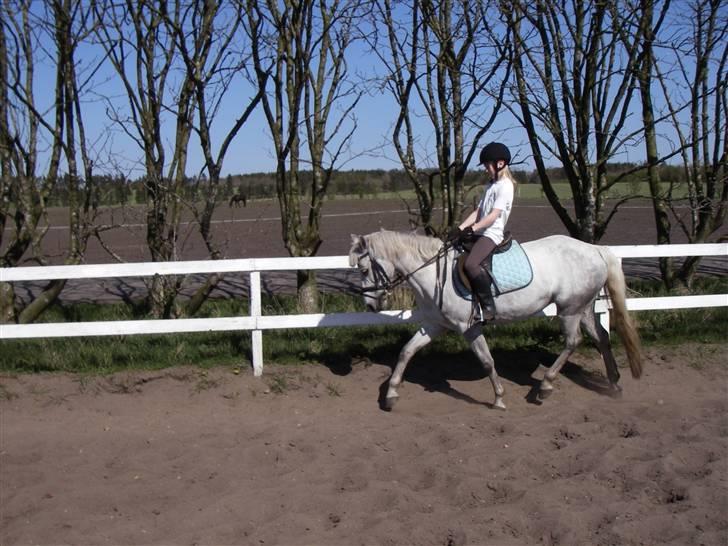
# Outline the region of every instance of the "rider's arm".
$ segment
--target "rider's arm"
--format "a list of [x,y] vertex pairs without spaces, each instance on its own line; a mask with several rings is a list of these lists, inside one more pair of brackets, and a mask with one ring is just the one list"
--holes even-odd
[[496,220],[503,210],[494,208],[491,212],[479,221],[472,224],[472,229],[475,231],[486,229],[492,225]]
[[463,230],[468,227],[473,225],[475,222],[477,218],[477,213],[478,213],[477,209],[476,209],[471,212],[471,214],[459,225],[459,229]]

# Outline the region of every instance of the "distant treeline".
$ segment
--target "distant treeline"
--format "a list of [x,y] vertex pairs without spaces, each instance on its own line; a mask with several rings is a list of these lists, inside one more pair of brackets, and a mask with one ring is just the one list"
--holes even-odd
[[[374,196],[412,190],[412,183],[403,170],[342,170],[334,173],[328,195]],[[235,195],[243,195],[247,200],[276,198],[275,174],[271,173],[226,175],[221,181],[218,201],[226,203]],[[140,204],[145,201],[145,182],[143,178],[132,180],[104,175],[96,177],[98,204],[107,206]],[[204,177],[189,179],[183,188],[182,200],[196,202],[203,198],[203,188],[209,182]],[[48,204],[52,206],[68,206],[67,182],[62,178],[56,185]],[[684,177],[684,169],[678,166],[662,165],[660,171],[662,183],[679,183]],[[513,173],[519,184],[540,184],[537,172],[513,169]],[[609,165],[609,176],[613,177],[635,169],[638,165],[630,163],[615,163]],[[483,171],[469,171],[464,179],[466,187],[482,184]],[[566,183],[562,168],[552,168],[547,170],[552,181]],[[646,180],[643,169],[623,179],[623,183],[638,183]],[[310,188],[311,171],[301,171],[300,176],[303,188]],[[423,171],[423,182],[430,173]]]

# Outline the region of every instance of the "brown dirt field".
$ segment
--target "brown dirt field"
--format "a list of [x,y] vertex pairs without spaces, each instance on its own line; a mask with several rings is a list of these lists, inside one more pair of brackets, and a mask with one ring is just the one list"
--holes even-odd
[[0,377],[0,544],[46,544],[435,545],[649,545],[728,545],[728,373],[723,361],[728,345],[649,349],[645,374],[639,383],[623,372],[624,398],[615,400],[597,393],[601,369],[590,350],[577,354],[557,382],[556,391],[542,406],[528,402],[530,390],[543,372],[536,356],[523,353],[500,354],[496,359],[507,390],[507,412],[488,409],[493,396],[489,383],[467,364],[414,361],[399,403],[392,414],[378,410],[379,389],[391,370],[386,364],[357,362],[342,376],[323,366],[267,367],[263,379],[221,368],[205,372],[192,368],[91,378],[60,375]]
[[[280,211],[276,200],[250,201],[247,207],[232,207],[222,204],[217,208],[213,222],[214,240],[223,248],[226,259],[288,256],[281,239]],[[342,199],[327,201],[322,209],[321,234],[323,241],[318,254],[323,256],[340,255],[348,253],[351,233],[368,233],[379,229],[404,230],[410,229],[408,206],[416,209],[416,202],[393,199]],[[145,244],[144,211],[142,207],[105,209],[99,220],[100,224],[123,226],[103,232],[102,236],[107,245],[128,262],[149,260]],[[636,201],[632,204],[622,206],[611,221],[601,244],[656,244],[655,225],[652,208],[648,201]],[[516,239],[526,241],[554,234],[569,234],[557,215],[546,201],[520,200],[516,204],[509,218],[508,228]],[[43,249],[53,262],[59,259],[67,247],[67,211],[58,208],[50,210],[49,221],[52,227],[43,243]],[[203,243],[188,213],[183,218],[179,240],[179,260],[207,259],[208,255]],[[86,255],[86,263],[109,263],[114,261],[93,239]],[[673,226],[672,238],[674,243],[687,242],[679,227]],[[728,234],[727,225],[714,238]]]
[[[224,256],[231,259],[288,256],[280,237],[280,212],[276,201],[252,201],[244,208],[218,207],[213,226],[214,237],[224,250]],[[353,199],[349,200],[331,200],[324,205],[321,225],[322,243],[319,256],[347,255],[351,242],[350,235],[368,233],[383,228],[394,230],[410,230],[409,217],[403,200]],[[102,233],[104,243],[127,262],[138,262],[150,260],[145,241],[144,215],[141,207],[105,209],[99,223],[125,225]],[[654,217],[649,203],[645,201],[622,207],[615,216],[601,243],[606,245],[655,244]],[[515,238],[523,242],[553,234],[568,234],[554,211],[546,202],[523,200],[517,203],[509,219],[509,228]],[[121,298],[138,299],[144,297],[146,289],[142,279],[118,279],[70,281],[59,298],[64,301],[117,301]],[[51,264],[63,263],[68,237],[66,212],[62,209],[52,209],[48,217],[52,227],[43,242],[43,249]],[[208,255],[203,242],[192,223],[183,223],[179,243],[179,260],[207,259]],[[262,274],[263,289],[270,293],[295,293],[295,273],[275,273]],[[225,297],[247,295],[248,275],[227,274],[211,297]],[[623,262],[628,277],[659,278],[657,259],[630,259]],[[351,277],[344,272],[319,272],[319,285],[322,290],[346,290]],[[722,257],[707,257],[702,259],[699,272],[706,275],[728,275],[728,262]],[[96,240],[92,240],[86,254],[86,263],[108,263],[114,261]],[[26,301],[46,283],[18,284],[17,294]],[[190,294],[202,281],[202,277],[189,276],[182,291]],[[672,235],[674,243],[687,242],[676,226]],[[719,233],[728,234],[728,225]]]

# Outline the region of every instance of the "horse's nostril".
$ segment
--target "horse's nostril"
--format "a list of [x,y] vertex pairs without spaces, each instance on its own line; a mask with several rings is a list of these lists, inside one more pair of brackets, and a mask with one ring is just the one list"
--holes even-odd
[[383,309],[382,299],[383,298],[379,297],[377,298],[373,298],[367,301],[366,305],[369,311],[378,312]]

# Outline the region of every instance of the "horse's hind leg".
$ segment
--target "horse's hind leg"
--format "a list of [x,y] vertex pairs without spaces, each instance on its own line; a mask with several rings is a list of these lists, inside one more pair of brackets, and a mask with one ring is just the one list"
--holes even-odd
[[589,307],[582,316],[581,325],[590,338],[595,342],[604,362],[609,382],[614,393],[617,394],[621,393],[621,389],[618,384],[620,377],[616,361],[612,352],[608,333],[597,319],[596,315],[592,307]]
[[465,334],[466,339],[470,342],[471,348],[483,367],[490,380],[494,390],[495,396],[493,407],[497,409],[505,410],[506,407],[503,401],[504,389],[501,383],[495,367],[494,360],[491,354],[487,343],[482,333],[480,323],[473,326]]
[[389,380],[387,393],[383,405],[386,410],[391,411],[396,403],[399,396],[396,389],[401,385],[404,373],[409,362],[416,352],[427,345],[438,335],[443,331],[440,327],[432,326],[424,326],[419,328],[412,338],[403,347],[400,352],[396,366]]
[[581,315],[560,316],[562,330],[566,344],[564,349],[559,355],[556,360],[546,372],[540,386],[539,396],[544,399],[551,394],[553,390],[553,383],[563,366],[579,344],[581,340],[581,336],[579,330]]

